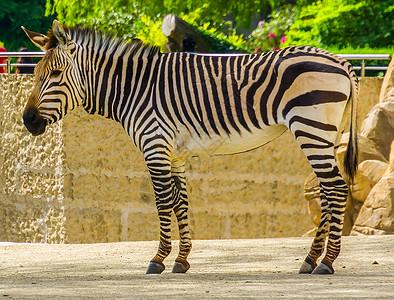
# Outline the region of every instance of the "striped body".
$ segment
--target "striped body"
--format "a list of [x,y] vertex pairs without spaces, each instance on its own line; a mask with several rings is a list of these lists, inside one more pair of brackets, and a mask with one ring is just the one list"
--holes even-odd
[[[291,110],[303,110],[306,103],[310,108],[314,104],[311,116],[304,116],[313,119],[321,100],[324,106],[329,106],[330,99],[335,98],[334,103],[341,101],[345,105],[350,93],[350,86],[346,68],[339,65],[335,67],[330,66],[333,60],[346,61],[326,55],[325,51],[314,48],[294,47],[279,51],[255,55],[214,57],[182,53],[158,54],[136,62],[135,57],[120,62],[108,61],[97,73],[106,74],[105,69],[113,69],[108,78],[103,75],[95,82],[93,76],[88,97],[96,101],[89,101],[84,104],[86,110],[93,114],[97,113],[106,117],[120,121],[139,149],[143,149],[142,137],[147,129],[143,124],[155,118],[164,134],[174,139],[173,147],[187,155],[210,154],[228,154],[242,152],[261,146],[281,134],[287,129],[283,126],[271,126],[278,124],[289,125]],[[339,124],[341,120],[340,107],[337,114],[325,114],[323,121],[328,124]],[[113,97],[108,87],[119,88],[124,91]],[[324,78],[319,78],[319,68],[331,68],[325,71]],[[312,90],[310,97],[301,97]],[[137,109],[139,118],[134,120]],[[283,81],[283,76],[291,82]],[[136,84],[141,77],[143,82]],[[345,79],[336,75],[341,73]],[[140,117],[145,115],[149,120]],[[330,76],[334,80],[326,80]]]
[[355,136],[355,106],[351,96],[357,96],[357,79],[348,62],[326,51],[310,47],[293,47],[263,54],[232,56],[214,56],[185,53],[171,53],[163,54],[136,41],[128,44],[116,39],[109,38],[90,30],[70,30],[67,34],[59,23],[55,24],[48,38],[25,30],[33,42],[42,46],[48,53],[36,68],[37,84],[26,106],[24,120],[27,128],[35,135],[45,132],[45,126],[60,119],[70,110],[79,105],[83,106],[88,113],[101,115],[121,123],[137,147],[143,152],[153,183],[160,223],[160,243],[158,252],[151,263],[148,273],[160,273],[164,268],[163,261],[171,249],[171,213],[175,213],[178,221],[180,236],[180,250],[173,272],[184,272],[190,267],[186,260],[191,247],[187,213],[188,205],[184,167],[184,159],[191,156],[232,154],[251,150],[265,144],[290,129],[316,173],[321,185],[322,213],[321,224],[310,252],[300,272],[312,272],[324,247],[325,236],[329,231],[329,239],[326,256],[323,260],[323,270],[333,272],[332,263],[338,254],[347,192],[347,186],[338,170],[335,151],[350,111],[351,113],[351,135],[346,164],[350,177],[354,176],[356,143]]

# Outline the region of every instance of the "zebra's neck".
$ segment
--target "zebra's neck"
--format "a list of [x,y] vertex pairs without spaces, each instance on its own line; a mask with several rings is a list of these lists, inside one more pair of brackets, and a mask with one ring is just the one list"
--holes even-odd
[[86,91],[86,99],[83,106],[88,113],[93,114],[97,114],[114,120],[120,122],[130,135],[136,124],[135,116],[138,111],[149,109],[151,105],[149,101],[150,94],[154,85],[152,73],[158,63],[159,54],[157,49],[146,46],[139,41],[134,41],[129,44],[115,38],[106,37],[93,32],[89,32],[82,37],[76,36],[76,43],[80,45],[78,59],[77,63],[80,68]]

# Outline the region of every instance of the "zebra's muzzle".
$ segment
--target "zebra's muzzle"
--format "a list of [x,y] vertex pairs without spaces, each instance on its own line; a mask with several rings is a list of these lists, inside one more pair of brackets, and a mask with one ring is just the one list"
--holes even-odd
[[25,126],[32,135],[35,136],[39,135],[45,132],[45,129],[47,124],[47,120],[40,116],[37,109],[31,107],[26,110],[23,115],[23,121]]

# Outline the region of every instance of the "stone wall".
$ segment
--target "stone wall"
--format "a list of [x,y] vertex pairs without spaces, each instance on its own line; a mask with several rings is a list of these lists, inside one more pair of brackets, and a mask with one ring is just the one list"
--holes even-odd
[[0,74],[0,225],[0,241],[37,242],[66,242],[64,224],[66,220],[63,205],[63,162],[64,158],[62,124],[60,123],[50,127],[46,135],[41,137],[33,137],[26,132],[21,120],[21,116],[24,104],[33,86],[33,77],[26,75],[12,75]]
[[[142,156],[133,146],[131,141],[118,123],[98,117],[89,115],[80,109],[71,113],[62,121],[49,127],[43,136],[32,137],[22,125],[21,112],[32,87],[33,76],[28,75],[0,75],[0,223],[0,240],[21,242],[78,243],[103,242],[134,240],[158,240],[158,220],[150,180]],[[228,156],[192,158],[187,163],[187,180],[190,203],[190,220],[193,239],[251,238],[299,236],[315,226],[308,215],[303,193],[303,182],[312,169],[290,133],[286,133],[264,147],[246,153]],[[381,80],[377,78],[362,78],[359,104],[361,121],[377,100],[380,90]],[[177,229],[174,225],[173,237],[177,239]]]

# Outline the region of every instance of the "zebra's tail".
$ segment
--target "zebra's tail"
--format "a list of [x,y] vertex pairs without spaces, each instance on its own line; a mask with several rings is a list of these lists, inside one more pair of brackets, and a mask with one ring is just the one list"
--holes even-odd
[[358,165],[358,145],[357,138],[358,140],[357,133],[357,117],[358,95],[358,80],[353,70],[350,74],[351,78],[351,91],[350,100],[351,102],[349,138],[348,144],[344,159],[344,169],[348,176],[350,184],[352,184],[357,171]]

